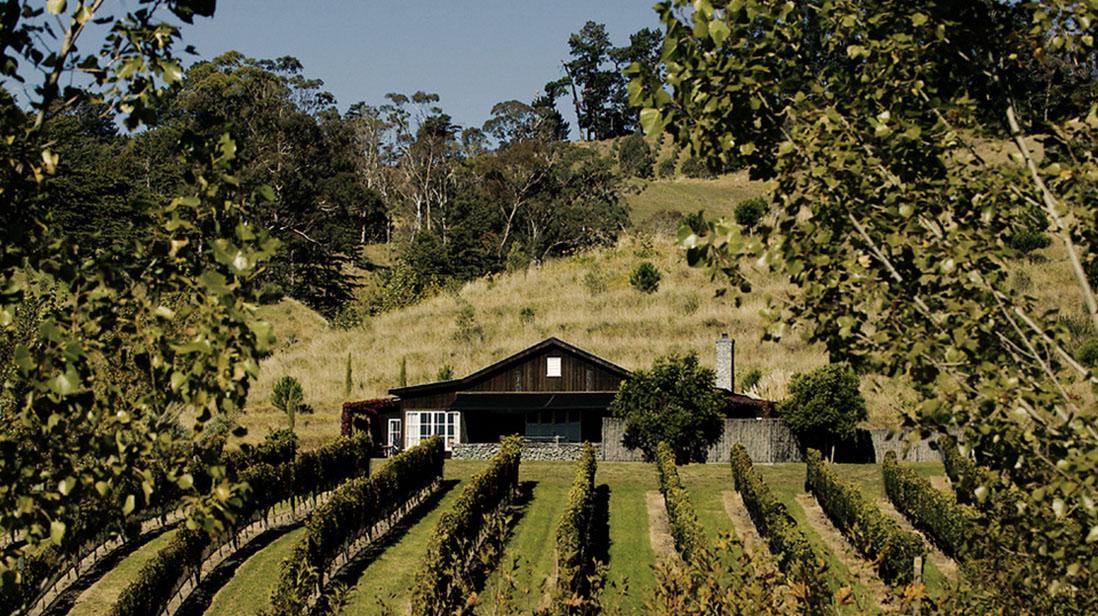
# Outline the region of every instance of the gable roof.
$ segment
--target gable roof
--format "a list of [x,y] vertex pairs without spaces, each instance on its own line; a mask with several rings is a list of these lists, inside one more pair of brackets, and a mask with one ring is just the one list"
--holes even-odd
[[506,369],[546,350],[556,349],[573,354],[610,372],[624,379],[631,375],[630,371],[580,348],[554,337],[550,337],[536,344],[461,378],[389,389],[390,394],[400,396],[407,394],[426,394],[436,391],[449,391],[473,384],[490,374]]

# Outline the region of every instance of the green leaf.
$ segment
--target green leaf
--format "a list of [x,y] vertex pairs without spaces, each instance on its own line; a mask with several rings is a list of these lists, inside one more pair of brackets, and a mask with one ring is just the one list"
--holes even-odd
[[914,26],[918,27],[923,25],[928,22],[929,17],[922,13],[916,13],[911,16],[911,21]]
[[53,15],[59,15],[65,12],[67,7],[67,3],[66,0],[48,0],[47,5],[47,11]]
[[717,20],[709,23],[709,36],[717,46],[721,46],[730,34],[730,30],[727,24],[722,20]]
[[123,515],[128,515],[134,511],[135,507],[135,494],[128,494],[122,508]]
[[66,531],[66,527],[65,523],[57,520],[50,522],[50,541],[55,545],[60,546],[64,537]]
[[652,108],[646,108],[641,110],[639,117],[641,126],[645,133],[649,135],[657,134],[663,130],[663,123],[660,110]]

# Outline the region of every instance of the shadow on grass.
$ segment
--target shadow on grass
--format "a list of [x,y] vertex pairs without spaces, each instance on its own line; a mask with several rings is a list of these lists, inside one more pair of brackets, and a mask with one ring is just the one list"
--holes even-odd
[[609,553],[610,543],[609,506],[611,490],[608,484],[602,484],[595,487],[594,505],[591,522],[592,526],[591,535],[593,543],[591,553],[593,560],[609,565]]
[[159,536],[175,527],[175,525],[168,525],[146,534],[128,544],[121,547],[107,558],[103,559],[90,568],[82,572],[77,580],[58,596],[50,606],[42,612],[42,616],[63,616],[71,611],[80,595],[97,582],[107,573],[119,565],[121,561]]
[[208,610],[213,598],[236,573],[239,567],[251,557],[268,546],[273,542],[287,533],[301,526],[303,521],[265,531],[253,539],[246,545],[231,555],[223,561],[198,585],[176,613],[179,616],[200,616]]

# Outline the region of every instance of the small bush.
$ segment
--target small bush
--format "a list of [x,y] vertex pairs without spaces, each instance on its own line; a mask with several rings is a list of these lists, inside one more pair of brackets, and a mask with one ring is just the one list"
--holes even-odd
[[624,176],[643,178],[651,178],[653,174],[654,158],[652,150],[643,135],[635,133],[624,138],[619,142],[618,159],[621,172]]
[[1098,367],[1098,337],[1092,337],[1085,340],[1080,346],[1077,353],[1078,359],[1083,365],[1091,367]]
[[272,390],[271,397],[271,404],[286,414],[288,418],[290,431],[294,429],[296,415],[301,409],[304,404],[303,397],[303,389],[299,381],[291,376],[284,376],[277,380]]
[[453,368],[450,364],[445,364],[440,367],[437,373],[437,380],[442,381],[448,380],[452,379],[454,374]]
[[1008,245],[1022,253],[1027,255],[1037,250],[1045,248],[1051,245],[1051,237],[1047,234],[1048,220],[1043,211],[1038,208],[1032,208],[1019,218],[1023,224],[1014,230],[1007,238]]
[[484,331],[482,326],[477,322],[474,308],[470,304],[465,304],[459,310],[455,320],[456,330],[452,338],[457,342],[465,344],[470,344],[483,341],[484,337]]
[[703,160],[696,158],[690,158],[683,162],[681,170],[682,174],[689,178],[698,179],[710,179],[717,176]]
[[741,378],[740,387],[741,391],[747,391],[759,383],[763,375],[762,371],[757,368],[753,368],[746,372]]
[[734,211],[734,217],[737,223],[746,230],[754,230],[759,224],[769,208],[766,199],[761,197],[755,197],[740,202],[736,207]]
[[522,308],[519,313],[519,320],[522,324],[527,325],[533,323],[535,316],[535,312],[534,308],[528,306]]
[[645,261],[639,264],[632,273],[629,280],[630,284],[637,290],[648,294],[655,293],[658,289],[662,277],[658,269],[650,262]]

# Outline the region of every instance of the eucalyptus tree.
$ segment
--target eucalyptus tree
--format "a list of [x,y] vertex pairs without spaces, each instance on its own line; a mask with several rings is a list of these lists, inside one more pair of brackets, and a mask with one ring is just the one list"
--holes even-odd
[[[980,503],[1000,503],[981,530],[996,547],[982,566],[972,568],[977,603],[968,608],[1043,613],[1090,613],[1098,609],[1098,472],[1098,420],[1092,391],[1098,376],[1078,361],[1071,335],[1056,312],[1007,282],[1019,252],[1003,239],[1030,223],[1032,207],[1042,210],[1070,271],[1072,299],[1098,327],[1098,302],[1086,267],[1098,260],[1097,115],[1092,97],[1083,114],[1058,121],[1020,105],[1010,85],[1018,68],[1051,53],[1094,71],[1095,4],[1076,0],[1043,0],[1017,3],[826,0],[799,2],[676,0],[656,5],[667,35],[661,58],[667,71],[662,81],[634,68],[630,92],[647,132],[669,131],[679,144],[719,166],[739,157],[756,177],[775,177],[775,221],[747,238],[732,221],[690,217],[679,231],[689,262],[708,267],[742,292],[750,291],[754,267],[770,267],[789,276],[796,290],[771,302],[768,337],[777,338],[798,327],[808,341],[824,344],[833,361],[846,361],[860,371],[885,374],[911,383],[921,399],[907,410],[906,422],[925,433],[956,431],[990,473],[974,496]],[[1010,163],[983,156],[976,135],[1005,134],[1012,149]],[[1006,9],[1022,11],[1024,25],[997,17]],[[1037,125],[1044,134],[1026,134]]]

